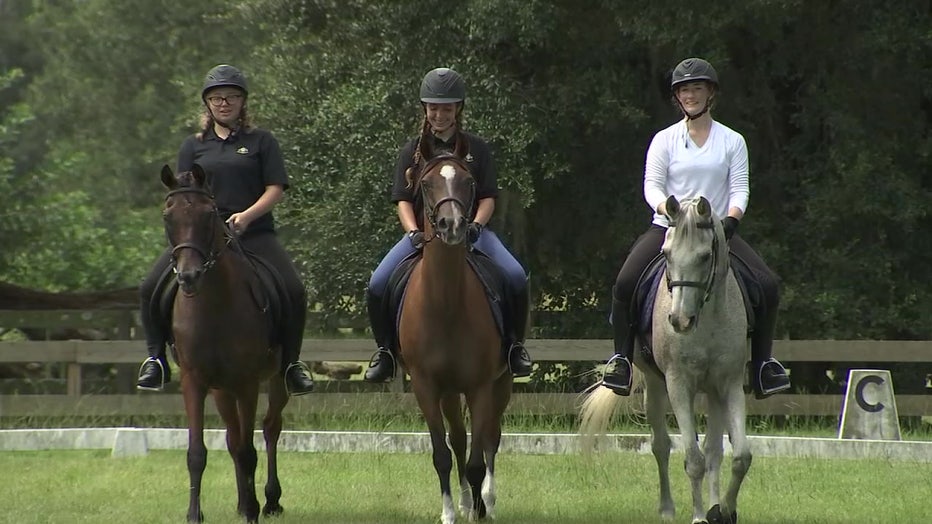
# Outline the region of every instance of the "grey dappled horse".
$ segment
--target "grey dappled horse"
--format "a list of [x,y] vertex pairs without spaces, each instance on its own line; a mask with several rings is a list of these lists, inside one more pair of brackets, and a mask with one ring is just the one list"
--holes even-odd
[[[667,265],[655,300],[652,321],[653,357],[663,376],[659,375],[637,355],[635,363],[645,376],[647,416],[651,426],[652,450],[658,465],[660,481],[660,516],[671,521],[676,512],[669,485],[669,459],[671,442],[665,420],[665,412],[671,405],[681,432],[685,455],[685,470],[690,480],[693,506],[692,522],[733,523],[737,521],[736,503],[740,486],[749,469],[752,457],[745,429],[746,408],[743,387],[745,363],[748,357],[747,317],[741,292],[729,264],[728,247],[720,221],[704,196],[679,203],[672,195],[665,204],[670,222],[662,249]],[[605,387],[596,387],[587,396],[582,406],[580,432],[584,435],[604,434],[613,412],[621,398]],[[720,499],[719,477],[723,453],[723,432],[727,429],[733,451],[732,474],[724,499]],[[694,403],[698,392],[706,393],[708,421],[703,447],[699,448]],[[703,505],[702,482],[708,478],[711,510]],[[592,439],[583,439],[587,446],[592,446]]]

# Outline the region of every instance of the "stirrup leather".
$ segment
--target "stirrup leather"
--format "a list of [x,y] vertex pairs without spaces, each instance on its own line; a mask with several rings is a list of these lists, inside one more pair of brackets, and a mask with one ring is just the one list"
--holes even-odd
[[137,377],[142,373],[144,367],[150,362],[154,362],[158,365],[160,373],[160,383],[158,387],[152,387],[142,386],[138,384],[138,378],[137,381],[137,389],[148,391],[161,391],[164,389],[166,373],[165,367],[161,360],[155,357],[149,357],[140,365]]

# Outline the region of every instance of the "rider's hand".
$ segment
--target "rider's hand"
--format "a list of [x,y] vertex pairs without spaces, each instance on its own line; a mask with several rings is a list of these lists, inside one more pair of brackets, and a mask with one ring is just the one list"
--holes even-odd
[[722,220],[722,224],[725,234],[726,240],[730,240],[733,236],[737,230],[739,225],[739,221],[736,217],[727,216]]
[[226,221],[230,228],[235,234],[240,235],[248,228],[249,222],[244,213],[234,213]]
[[426,240],[424,234],[420,229],[414,229],[408,232],[407,236],[413,248],[417,250],[421,250],[424,246],[426,244]]
[[483,225],[477,222],[472,222],[468,225],[467,232],[467,238],[470,243],[474,243],[477,242],[482,231]]

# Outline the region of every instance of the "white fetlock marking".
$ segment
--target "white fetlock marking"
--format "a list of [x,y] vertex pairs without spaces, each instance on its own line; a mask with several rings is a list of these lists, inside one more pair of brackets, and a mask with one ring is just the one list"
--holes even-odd
[[442,507],[441,520],[442,524],[455,524],[455,513],[454,504],[451,495],[442,495]]
[[474,509],[473,506],[473,498],[471,488],[467,479],[464,477],[460,479],[460,485],[461,489],[460,494],[460,513],[467,519],[471,518]]
[[492,472],[487,469],[484,481],[482,487],[482,499],[486,506],[487,518],[494,519],[494,510],[496,502],[495,480]]

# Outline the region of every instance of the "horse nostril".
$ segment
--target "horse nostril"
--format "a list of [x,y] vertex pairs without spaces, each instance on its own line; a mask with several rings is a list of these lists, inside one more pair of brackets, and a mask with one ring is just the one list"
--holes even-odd
[[438,229],[443,230],[448,230],[449,228],[449,219],[445,217],[440,217],[438,220]]

